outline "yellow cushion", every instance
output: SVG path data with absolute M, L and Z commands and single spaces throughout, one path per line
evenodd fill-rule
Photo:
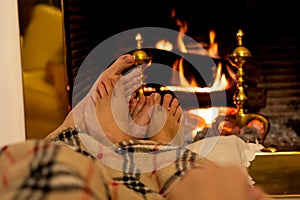
M 44 69 L 46 65 L 49 61 L 53 61 L 59 63 L 63 63 L 63 35 L 62 14 L 59 9 L 49 5 L 43 4 L 38 4 L 33 8 L 32 18 L 23 38 L 21 50 L 22 54 L 22 65 L 24 71 L 40 69 Z

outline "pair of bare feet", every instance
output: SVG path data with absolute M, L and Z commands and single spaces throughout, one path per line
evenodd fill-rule
M 120 95 L 127 99 L 128 113 L 131 118 L 129 121 L 130 123 L 124 126 L 131 126 L 128 128 L 129 132 L 120 127 L 118 122 L 122 121 L 123 124 L 127 122 L 124 118 L 125 114 L 124 109 L 119 107 L 125 105 L 121 101 L 121 105 L 112 106 L 112 100 L 116 83 L 123 77 L 122 73 L 123 71 L 132 67 L 135 62 L 133 56 L 127 54 L 121 56 L 109 67 L 103 72 L 98 81 L 94 97 L 95 107 L 95 111 L 98 123 L 106 137 L 113 143 L 135 139 L 147 138 L 162 143 L 169 143 L 174 137 L 179 129 L 182 110 L 177 99 L 168 94 L 164 96 L 161 104 L 161 96 L 157 93 L 147 96 L 141 95 L 136 99 L 133 94 L 130 98 L 124 97 L 129 94 Z M 82 113 L 74 112 L 72 109 L 62 124 L 54 131 L 47 136 L 45 140 L 51 139 L 68 127 L 77 127 L 74 118 Z M 129 84 L 126 87 L 126 91 L 132 92 L 132 90 L 127 88 L 136 88 L 136 86 L 132 86 L 137 83 L 134 77 L 126 77 Z M 116 117 L 112 111 L 112 107 L 116 107 L 120 110 Z
M 130 55 L 122 55 L 106 70 L 102 74 L 97 87 L 95 97 L 95 107 L 98 123 L 104 133 L 109 139 L 113 143 L 135 139 L 147 138 L 162 143 L 169 143 L 174 138 L 178 131 L 180 125 L 180 121 L 182 113 L 182 109 L 177 99 L 173 98 L 171 94 L 167 94 L 163 96 L 162 105 L 161 103 L 161 95 L 157 93 L 154 93 L 149 96 L 139 95 L 137 99 L 133 93 L 129 101 L 129 114 L 131 118 L 131 121 L 135 123 L 135 127 L 143 127 L 140 129 L 128 129 L 132 132 L 127 133 L 119 127 L 113 114 L 112 109 L 112 101 L 113 91 L 117 82 L 122 76 L 122 72 L 134 64 L 134 58 Z M 154 124 L 155 128 L 151 127 L 151 120 L 160 122 L 161 128 L 157 128 L 158 123 Z M 151 118 L 157 116 L 159 120 L 154 120 Z M 166 117 L 158 116 L 160 114 L 165 114 Z M 146 133 L 138 133 L 138 131 L 145 132 Z
M 142 139 L 147 138 L 162 143 L 170 143 L 177 133 L 179 128 L 182 111 L 182 109 L 177 99 L 173 98 L 171 94 L 167 94 L 163 96 L 162 105 L 161 101 L 162 96 L 158 93 L 153 93 L 149 96 L 145 96 L 141 93 L 137 98 L 133 94 L 129 102 L 129 113 L 131 120 L 135 125 L 135 127 L 142 127 L 140 128 L 128 128 L 132 131 L 129 133 L 124 132 L 118 125 L 112 111 L 112 101 L 114 89 L 117 80 L 113 73 L 109 78 L 109 74 L 103 74 L 98 85 L 95 96 L 95 109 L 98 122 L 102 130 L 112 143 L 134 139 Z M 164 117 L 160 116 L 159 117 L 164 120 L 159 120 L 163 128 L 159 129 L 151 128 L 151 121 L 153 117 L 158 116 L 157 114 L 165 115 Z

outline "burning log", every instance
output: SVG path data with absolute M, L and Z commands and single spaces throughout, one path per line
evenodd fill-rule
M 233 97 L 236 91 L 236 87 L 234 86 L 228 89 L 223 91 L 205 92 L 199 93 L 201 92 L 197 92 L 183 91 L 188 88 L 181 88 L 182 91 L 168 90 L 161 90 L 162 88 L 161 86 L 153 84 L 148 84 L 144 87 L 145 93 L 144 91 L 145 95 L 149 95 L 154 92 L 159 92 L 162 96 L 167 93 L 170 93 L 180 100 L 181 106 L 185 109 L 203 108 L 216 107 L 236 107 L 234 103 Z M 250 113 L 260 108 L 265 107 L 266 103 L 266 98 L 265 90 L 257 88 L 255 89 L 251 89 L 248 96 L 249 98 L 247 103 L 246 108 Z M 179 90 L 180 88 L 176 88 Z

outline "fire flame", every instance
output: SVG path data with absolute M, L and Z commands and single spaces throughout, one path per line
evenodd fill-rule
M 171 83 L 174 84 L 180 83 L 180 86 L 162 86 L 161 89 L 162 91 L 167 90 L 189 92 L 208 93 L 218 91 L 223 91 L 231 87 L 231 83 L 226 77 L 224 73 L 222 73 L 222 64 L 223 63 L 219 62 L 216 74 L 214 80 L 213 84 L 209 87 L 199 87 L 197 86 L 197 82 L 194 77 L 192 77 L 190 82 L 187 81 L 184 76 L 183 58 L 179 58 L 181 59 L 175 61 L 173 65 L 173 69 L 179 72 L 179 78 L 177 78 L 177 73 L 176 75 L 175 72 L 171 78 Z
M 158 41 L 155 46 L 155 48 L 168 51 L 172 51 L 173 49 L 173 44 L 170 42 L 164 39 L 159 41 Z
M 177 44 L 176 48 L 180 51 L 184 53 L 191 53 L 199 55 L 208 55 L 208 52 L 204 49 L 200 43 L 196 43 L 192 44 L 188 47 L 186 45 L 184 41 L 184 37 L 188 30 L 188 24 L 186 20 L 181 20 L 177 18 L 176 17 L 176 11 L 173 7 L 171 10 L 171 18 L 175 20 L 176 24 L 177 25 L 179 29 L 179 33 L 177 36 Z M 168 51 L 172 51 L 174 47 L 172 46 L 174 45 L 165 39 L 161 39 L 163 40 L 158 41 L 155 46 L 156 48 Z
M 171 79 L 171 84 L 178 85 L 178 84 L 182 87 L 186 88 L 191 87 L 189 83 L 185 78 L 184 75 L 183 58 L 179 58 L 181 59 L 178 59 L 174 62 L 173 67 L 172 67 L 174 71 L 178 71 L 178 74 L 177 73 L 173 73 Z M 177 75 L 179 74 L 179 78 Z
M 186 53 L 187 53 L 187 48 L 185 47 L 184 40 L 184 36 L 188 29 L 187 22 L 188 21 L 182 21 L 178 19 L 177 18 L 176 23 L 179 27 L 179 33 L 177 39 L 178 47 L 181 52 Z
M 223 73 L 222 72 L 222 64 L 220 61 L 218 64 L 217 72 L 213 83 L 211 87 L 210 86 L 211 91 L 223 91 L 229 88 L 230 84 L 230 83 L 226 78 L 225 74 Z
M 218 51 L 218 44 L 219 43 L 215 42 L 216 34 L 214 30 L 210 30 L 209 35 L 210 41 L 210 45 L 208 51 L 208 55 L 213 58 L 219 58 Z
M 179 73 L 173 73 L 171 79 L 171 86 L 161 86 L 160 91 L 170 90 L 173 91 L 189 92 L 198 93 L 209 93 L 219 91 L 223 91 L 228 89 L 232 86 L 233 82 L 229 79 L 227 79 L 225 73 L 222 71 L 223 67 L 221 61 L 214 67 L 216 71 L 214 75 L 214 80 L 211 86 L 205 87 L 199 87 L 195 78 L 196 77 L 188 77 L 189 81 L 185 78 L 184 74 L 183 57 L 174 62 L 172 67 L 174 71 L 176 71 Z M 155 47 L 164 50 L 171 51 L 175 48 L 184 53 L 191 53 L 199 55 L 209 56 L 212 58 L 220 58 L 218 51 L 218 44 L 216 41 L 216 33 L 214 30 L 210 30 L 209 35 L 209 43 L 208 48 L 206 51 L 199 42 L 197 47 L 186 46 L 184 41 L 184 37 L 187 32 L 188 28 L 188 24 L 186 20 L 182 20 L 176 19 L 176 10 L 172 8 L 171 12 L 171 16 L 175 21 L 179 29 L 179 33 L 177 37 L 177 44 L 173 44 L 165 39 L 163 39 L 157 42 Z M 196 116 L 199 120 L 198 127 L 195 128 L 192 133 L 191 133 L 193 137 L 201 130 L 205 127 L 209 127 L 213 121 L 218 115 L 232 113 L 236 112 L 236 108 L 222 107 L 212 107 L 210 108 L 202 108 L 192 109 L 187 112 L 191 115 Z M 235 72 L 227 65 L 225 67 L 231 79 L 235 80 L 236 78 Z

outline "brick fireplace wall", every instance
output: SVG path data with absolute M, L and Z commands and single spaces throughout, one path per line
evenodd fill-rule
M 298 26 L 299 12 L 300 10 L 298 6 L 298 12 L 290 12 L 285 18 L 285 26 L 281 26 L 280 22 L 278 23 L 278 27 L 284 27 L 285 30 L 272 30 L 257 36 L 257 41 L 253 49 L 256 55 L 255 60 L 255 65 L 258 67 L 256 72 L 258 77 L 257 81 L 258 87 L 264 88 L 266 91 L 266 107 L 260 109 L 260 113 L 261 113 L 268 117 L 271 123 L 270 130 L 265 142 L 265 146 L 274 146 L 281 150 L 300 150 L 300 66 L 300 45 L 299 33 L 291 31 Z M 271 31 L 277 31 L 273 36 Z

